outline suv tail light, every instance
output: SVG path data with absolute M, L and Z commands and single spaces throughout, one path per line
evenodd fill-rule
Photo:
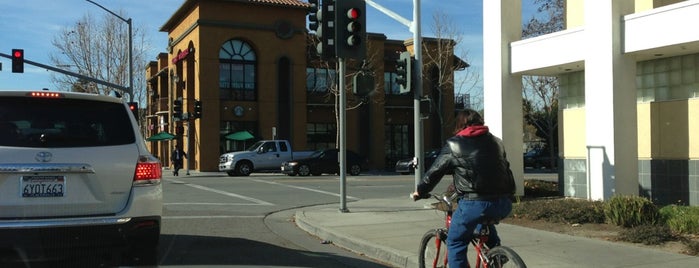
M 136 166 L 134 175 L 133 180 L 133 186 L 147 186 L 156 185 L 161 182 L 162 174 L 162 168 L 161 164 L 157 159 L 150 157 L 145 156 L 141 156 Z

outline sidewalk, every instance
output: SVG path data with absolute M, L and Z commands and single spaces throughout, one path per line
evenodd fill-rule
M 336 245 L 381 261 L 396 267 L 417 267 L 417 253 L 421 236 L 430 229 L 443 226 L 443 212 L 428 208 L 430 200 L 412 202 L 406 198 L 380 199 L 370 199 L 347 203 L 348 213 L 339 212 L 339 204 L 310 207 L 295 213 L 296 224 L 302 229 Z M 497 228 L 504 244 L 514 249 L 523 259 L 529 267 L 699 267 L 699 257 L 677 254 L 630 245 L 566 235 L 500 223 Z

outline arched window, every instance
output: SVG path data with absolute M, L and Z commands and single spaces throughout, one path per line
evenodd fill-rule
M 242 100 L 249 101 L 256 100 L 256 55 L 251 46 L 247 43 L 241 40 L 234 39 L 228 41 L 223 44 L 219 52 L 220 70 L 220 81 L 219 85 L 220 89 L 220 98 L 224 100 Z

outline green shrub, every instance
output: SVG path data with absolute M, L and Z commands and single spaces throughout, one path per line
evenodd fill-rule
M 593 201 L 573 199 L 549 199 L 541 200 L 536 200 L 521 202 L 514 204 L 512 213 L 512 217 L 534 220 L 543 220 L 551 222 L 561 222 L 569 224 L 576 223 L 604 223 L 605 218 L 604 214 L 603 203 L 598 201 Z
M 617 195 L 608 200 L 605 204 L 604 212 L 607 220 L 611 223 L 619 226 L 628 227 L 632 227 L 644 225 L 653 225 L 657 223 L 659 218 L 658 209 L 649 199 L 638 196 L 629 196 Z
M 695 207 L 672 205 L 663 207 L 659 211 L 661 220 L 674 232 L 682 234 L 699 234 L 699 207 Z
M 618 235 L 619 240 L 624 241 L 635 243 L 642 243 L 646 245 L 657 245 L 662 244 L 666 242 L 676 240 L 677 238 L 671 231 L 667 226 L 661 225 L 642 225 L 631 228 L 622 230 Z

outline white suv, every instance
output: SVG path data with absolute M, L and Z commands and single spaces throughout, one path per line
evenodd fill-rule
M 50 258 L 62 258 L 61 254 L 102 246 L 121 248 L 131 252 L 143 252 L 155 259 L 160 232 L 162 209 L 161 162 L 148 152 L 133 115 L 124 102 L 119 98 L 90 94 L 43 91 L 0 91 L 0 252 L 15 252 L 23 261 Z

